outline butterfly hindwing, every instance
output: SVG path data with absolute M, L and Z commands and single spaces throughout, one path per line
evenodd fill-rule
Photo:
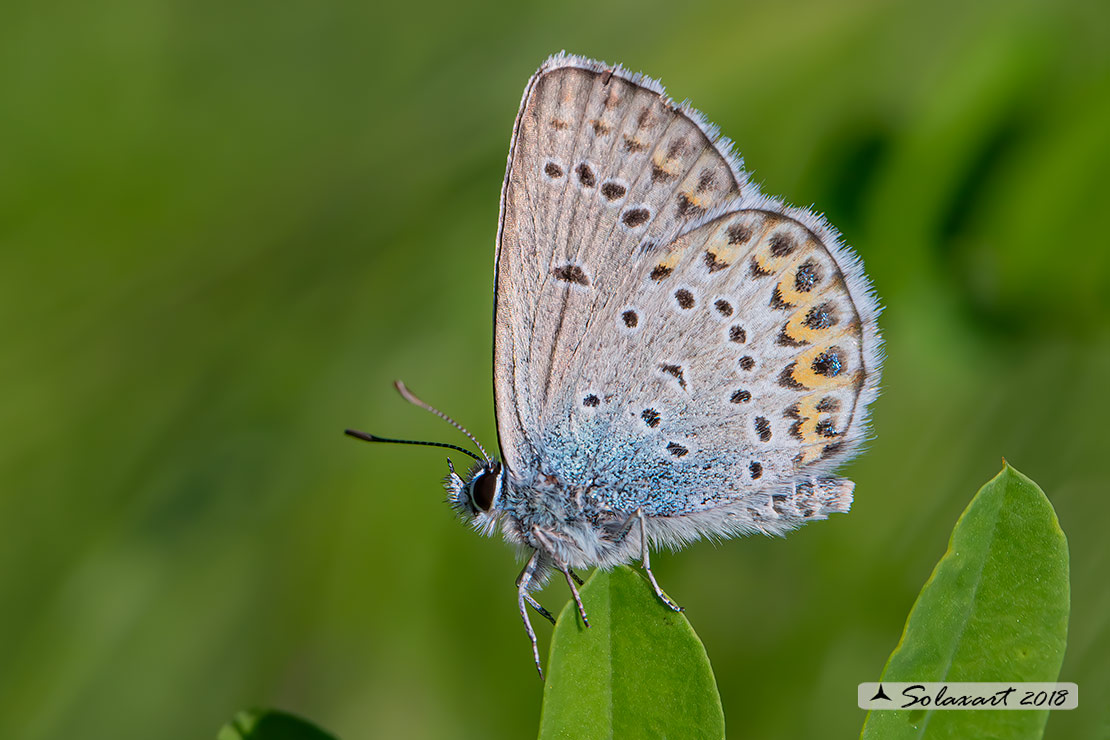
M 856 452 L 866 433 L 867 406 L 877 393 L 878 342 L 875 305 L 856 261 L 837 245 L 835 235 L 816 218 L 754 194 L 667 245 L 642 253 L 609 303 L 596 314 L 565 374 L 565 394 L 545 431 L 544 448 L 569 484 L 621 491 L 613 504 L 662 516 L 729 510 L 732 521 L 706 516 L 710 528 L 780 531 L 850 504 L 850 483 L 825 479 L 835 466 Z M 790 503 L 774 497 L 824 495 L 823 500 L 785 512 Z

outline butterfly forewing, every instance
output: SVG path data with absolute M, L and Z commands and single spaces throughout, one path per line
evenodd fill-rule
M 528 85 L 515 130 L 503 198 L 497 262 L 497 306 L 495 348 L 495 378 L 500 442 L 508 465 L 514 472 L 537 463 L 538 438 L 551 422 L 553 396 L 592 319 L 602 305 L 611 301 L 624 275 L 646 245 L 659 244 L 711 209 L 738 196 L 745 180 L 737 162 L 715 145 L 716 134 L 695 115 L 672 104 L 655 82 L 574 57 L 557 56 L 544 65 Z

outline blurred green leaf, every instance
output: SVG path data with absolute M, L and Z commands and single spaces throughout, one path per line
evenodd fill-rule
M 226 725 L 220 729 L 217 740 L 336 740 L 334 736 L 324 731 L 307 721 L 290 714 L 274 710 L 245 710 L 240 712 Z
M 592 626 L 585 628 L 572 601 L 561 612 L 552 639 L 540 726 L 540 740 L 641 737 L 692 738 L 724 738 L 724 716 L 711 667 L 703 645 L 685 617 L 660 603 L 647 580 L 629 567 L 620 567 L 611 572 L 596 571 L 580 591 Z
M 1037 485 L 1007 464 L 996 477 L 983 486 L 956 523 L 948 547 L 912 608 L 901 640 L 883 670 L 882 681 L 1056 681 L 1066 648 L 1070 598 L 1068 545 L 1051 504 Z M 1045 711 L 872 711 L 867 715 L 862 736 L 864 740 L 910 738 L 1040 738 L 1049 712 Z

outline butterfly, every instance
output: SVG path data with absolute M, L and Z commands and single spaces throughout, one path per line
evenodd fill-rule
M 550 57 L 529 80 L 513 129 L 496 238 L 494 384 L 500 459 L 492 457 L 466 429 L 398 384 L 403 397 L 454 424 L 474 442 L 480 454 L 452 444 L 424 443 L 459 450 L 476 460 L 464 476 L 450 462 L 445 483 L 450 504 L 483 535 L 499 531 L 528 558 L 517 582 L 518 606 L 542 677 L 542 666 L 528 608 L 555 622 L 531 594 L 554 572 L 563 574 L 587 626 L 574 568 L 608 567 L 639 560 L 660 600 L 679 611 L 650 571 L 650 550 L 661 545 L 676 548 L 703 537 L 782 533 L 850 507 L 854 484 L 833 472 L 857 452 L 868 433 L 868 408 L 878 395 L 881 355 L 877 302 L 861 264 L 823 217 L 760 193 L 726 139 L 699 112 L 670 100 L 656 80 L 564 52 Z M 368 441 L 408 442 L 347 430 Z

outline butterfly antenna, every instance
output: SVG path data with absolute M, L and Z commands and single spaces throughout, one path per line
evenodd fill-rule
M 397 390 L 405 400 L 436 415 L 456 428 L 469 438 L 477 447 L 481 452 L 487 462 L 493 462 L 486 450 L 476 438 L 465 428 L 446 414 L 442 412 L 418 398 L 406 387 L 402 381 L 397 380 L 394 385 Z
M 447 443 L 443 443 L 385 438 L 352 429 L 348 429 L 344 431 L 346 435 L 369 442 L 377 442 L 401 444 L 421 445 L 441 447 L 452 449 L 463 453 L 471 457 L 477 461 L 482 463 L 482 458 L 470 451 L 459 446 Z

